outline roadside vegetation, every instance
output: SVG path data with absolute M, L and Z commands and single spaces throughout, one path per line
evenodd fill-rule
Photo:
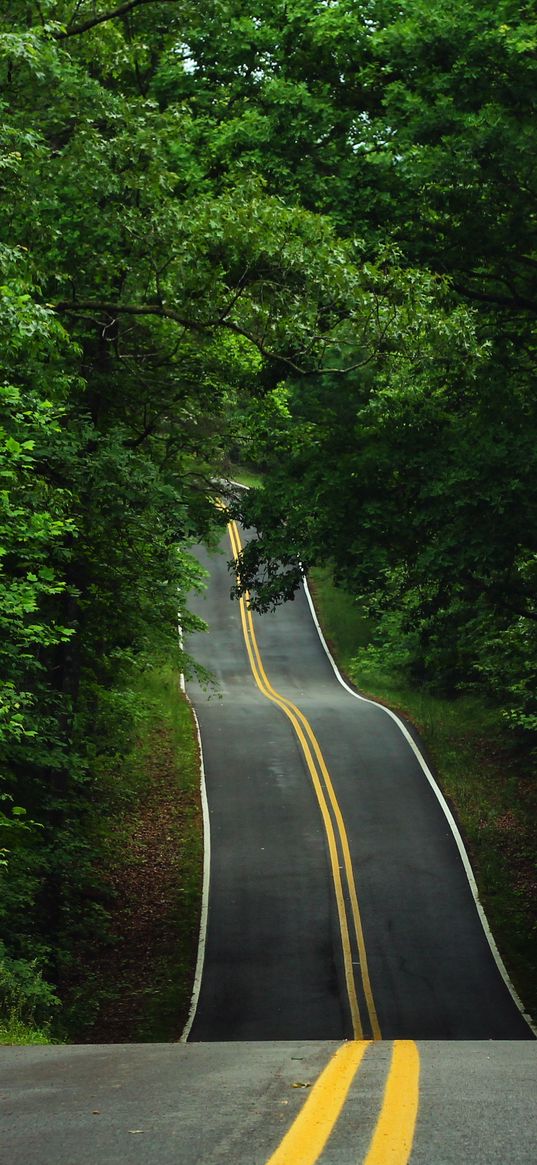
M 2 960 L 0 975 L 5 1017 L 0 1025 L 0 1043 L 99 1042 L 163 1041 L 179 1039 L 189 1010 L 197 951 L 202 882 L 203 842 L 199 781 L 200 771 L 197 738 L 191 708 L 180 689 L 178 668 L 157 660 L 136 675 L 131 690 L 122 694 L 136 704 L 135 730 L 129 743 L 123 736 L 119 751 L 98 759 L 101 801 L 87 816 L 85 843 L 91 880 L 86 866 L 72 882 L 71 896 L 78 892 L 77 908 L 66 923 L 61 947 L 56 950 L 57 986 L 55 994 L 43 979 L 37 962 Z
M 200 771 L 197 738 L 191 708 L 180 689 L 177 669 L 160 664 L 143 672 L 134 690 L 138 702 L 139 723 L 132 749 L 110 763 L 109 777 L 123 790 L 124 805 L 104 832 L 101 859 L 101 877 L 107 916 L 100 934 L 92 934 L 77 950 L 77 961 L 66 967 L 59 987 L 63 999 L 62 1026 L 65 1039 L 78 1042 L 149 1042 L 175 1040 L 181 1035 L 189 1011 L 197 952 L 202 883 L 203 833 L 200 800 Z
M 104 0 L 14 0 L 0 19 L 0 768 L 0 1015 L 43 1033 L 86 1039 L 113 988 L 91 957 L 132 925 L 116 904 L 146 868 L 140 834 L 166 829 L 156 804 L 180 783 L 180 814 L 169 836 L 190 823 L 188 732 L 179 742 L 166 699 L 143 687 L 148 678 L 196 668 L 177 640 L 178 615 L 185 635 L 198 625 L 187 609 L 191 589 L 203 584 L 191 547 L 215 536 L 224 519 L 215 500 L 215 481 L 229 476 L 229 464 L 262 468 L 264 487 L 228 501 L 235 514 L 258 531 L 240 556 L 240 584 L 262 610 L 294 592 L 300 570 L 328 566 L 376 632 L 356 668 L 373 691 L 376 674 L 404 676 L 437 699 L 492 709 L 509 745 L 497 815 L 504 855 L 518 830 L 518 773 L 529 772 L 537 751 L 536 509 L 537 465 L 534 322 L 537 300 L 535 203 L 536 24 L 528 4 L 512 2 L 396 0 L 208 0 L 205 4 L 139 0 L 110 8 Z M 132 1003 L 132 1032 L 165 1030 L 169 1020 L 149 1019 L 151 990 L 115 959 Z M 188 924 L 168 888 L 164 913 L 183 929 L 178 962 L 188 964 L 195 907 L 188 890 Z M 185 993 L 174 979 L 169 989 L 173 1033 Z M 150 738 L 162 764 L 141 760 Z
M 227 473 L 230 481 L 235 481 L 239 484 L 251 488 L 259 488 L 263 483 L 263 474 L 257 470 L 255 466 L 245 466 L 238 464 L 230 464 L 227 469 Z

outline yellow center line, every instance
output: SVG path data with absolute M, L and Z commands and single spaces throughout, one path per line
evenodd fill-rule
M 364 1165 L 406 1165 L 411 1154 L 418 1111 L 419 1097 L 419 1078 L 420 1066 L 418 1049 L 415 1043 L 409 1040 L 399 1040 L 394 1042 L 393 1054 L 385 1089 L 382 1107 Z
M 361 1039 L 363 1034 L 352 963 L 352 953 L 344 899 L 344 894 L 339 864 L 336 839 L 328 807 L 314 763 L 312 754 L 298 720 L 284 698 L 274 691 L 266 688 L 259 673 L 249 634 L 246 606 L 242 597 L 239 602 L 244 638 L 252 672 L 257 685 L 264 696 L 279 707 L 291 721 L 301 745 L 312 780 L 323 819 L 327 836 L 341 934 L 345 976 L 353 1029 L 354 1039 Z M 232 549 L 236 555 L 236 546 L 232 538 Z
M 318 1079 L 307 1100 L 277 1149 L 265 1165 L 315 1165 L 324 1149 L 345 1104 L 350 1088 L 371 1041 L 350 1042 L 340 1047 Z M 395 1041 L 380 1112 L 367 1155 L 363 1160 L 363 1165 L 407 1165 L 412 1149 L 418 1112 L 420 1063 L 418 1050 L 414 1041 Z
M 266 675 L 261 659 L 254 629 L 251 611 L 246 607 L 246 616 L 249 621 L 251 639 L 257 658 L 260 672 L 268 691 L 278 696 L 288 707 L 292 709 L 302 724 L 311 742 L 325 785 L 337 825 L 343 854 L 345 870 L 359 956 L 361 975 L 373 1039 L 381 1039 L 381 1032 L 371 986 L 363 929 L 348 839 L 343 817 L 327 767 L 317 739 L 309 722 L 301 710 L 288 699 L 276 693 Z
M 286 697 L 280 697 L 281 701 L 296 714 L 310 740 L 323 777 L 338 829 L 341 845 L 359 956 L 361 975 L 373 1039 L 381 1039 L 381 1033 L 371 987 L 365 943 L 349 844 L 343 817 L 318 741 L 309 722 L 301 710 Z M 246 608 L 246 617 L 249 621 L 250 633 L 260 672 L 268 693 L 279 695 L 271 685 L 264 670 L 255 636 L 251 612 Z
M 361 1063 L 369 1042 L 350 1042 L 339 1048 L 317 1080 L 308 1098 L 291 1127 L 275 1152 L 270 1158 L 266 1165 L 314 1165 L 324 1148 L 343 1107 L 352 1082 Z
M 318 800 L 327 836 L 339 917 L 347 987 L 355 1037 L 354 1041 L 341 1047 L 320 1076 L 307 1101 L 267 1165 L 315 1165 L 323 1150 L 343 1108 L 351 1085 L 369 1043 L 360 1039 L 362 1031 L 356 992 L 347 917 L 334 827 L 324 792 L 306 735 L 311 744 L 330 802 L 339 833 L 360 961 L 364 991 L 373 1035 L 378 1041 L 381 1035 L 371 989 L 361 920 L 348 840 L 342 815 L 321 750 L 310 724 L 299 708 L 273 688 L 265 672 L 246 595 L 239 603 L 245 643 L 253 676 L 260 691 L 286 714 L 292 723 L 302 748 Z M 412 1149 L 419 1103 L 419 1053 L 414 1041 L 395 1041 L 381 1109 L 364 1165 L 407 1165 Z M 237 557 L 241 549 L 240 535 L 235 522 L 228 526 L 233 554 Z
M 258 687 L 267 698 L 278 705 L 292 722 L 302 747 L 315 790 L 327 833 L 340 925 L 346 981 L 355 1039 L 361 1038 L 363 1033 L 357 999 L 346 911 L 334 830 L 323 789 L 308 745 L 301 730 L 302 725 L 310 741 L 322 775 L 336 822 L 340 839 L 358 950 L 361 975 L 373 1038 L 380 1039 L 381 1033 L 371 987 L 362 925 L 348 839 L 341 810 L 320 747 L 309 722 L 299 708 L 273 688 L 265 672 L 255 634 L 252 615 L 245 601 L 241 598 L 240 603 L 243 632 L 253 674 Z M 228 528 L 233 553 L 236 557 L 242 548 L 237 523 L 231 522 Z

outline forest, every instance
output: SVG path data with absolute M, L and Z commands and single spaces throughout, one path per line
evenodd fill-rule
M 179 637 L 200 625 L 188 610 L 188 595 L 204 581 L 191 550 L 222 527 L 217 485 L 240 463 L 261 471 L 264 487 L 228 500 L 229 511 L 258 531 L 241 556 L 235 592 L 248 591 L 260 612 L 294 595 L 302 572 L 324 566 L 376 627 L 369 654 L 399 669 L 413 685 L 454 700 L 471 691 L 495 711 L 507 751 L 530 782 L 537 726 L 537 467 L 534 321 L 537 308 L 536 130 L 537 12 L 531 0 L 152 0 L 14 0 L 0 14 L 0 321 L 1 343 L 0 736 L 2 779 L 0 814 L 0 1006 L 47 1025 L 69 992 L 74 966 L 108 923 L 109 894 L 100 873 L 112 823 L 140 793 L 134 778 L 115 779 L 140 730 L 140 686 L 151 669 L 196 670 Z M 77 1010 L 58 1030 L 73 1037 Z

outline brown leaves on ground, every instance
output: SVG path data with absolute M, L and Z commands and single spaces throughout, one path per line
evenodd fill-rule
M 163 724 L 151 734 L 150 749 L 144 763 L 148 788 L 140 804 L 119 829 L 116 852 L 107 877 L 112 893 L 110 940 L 97 945 L 89 966 L 84 967 L 86 977 L 94 979 L 101 1000 L 97 1017 L 83 1041 L 108 1043 L 179 1038 L 187 1016 L 197 948 L 198 928 L 196 881 L 199 875 L 193 864 L 192 833 L 201 835 L 201 814 L 198 792 L 181 789 L 173 733 Z M 163 1031 L 166 1020 L 160 1012 L 170 1010 L 170 1030 Z M 161 997 L 173 1002 L 161 1005 Z

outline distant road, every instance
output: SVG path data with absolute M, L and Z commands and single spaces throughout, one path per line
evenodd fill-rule
M 190 1040 L 330 1040 L 350 1038 L 441 1040 L 531 1040 L 531 1031 L 506 986 L 489 945 L 450 825 L 413 751 L 397 724 L 380 706 L 356 699 L 339 684 L 321 643 L 304 593 L 272 614 L 253 617 L 228 598 L 232 581 L 226 565 L 232 550 L 228 539 L 217 554 L 199 553 L 211 577 L 206 594 L 196 599 L 195 609 L 209 624 L 209 635 L 196 635 L 189 649 L 216 676 L 217 692 L 208 692 L 192 682 L 188 687 L 201 727 L 211 828 L 211 878 L 205 964 Z

